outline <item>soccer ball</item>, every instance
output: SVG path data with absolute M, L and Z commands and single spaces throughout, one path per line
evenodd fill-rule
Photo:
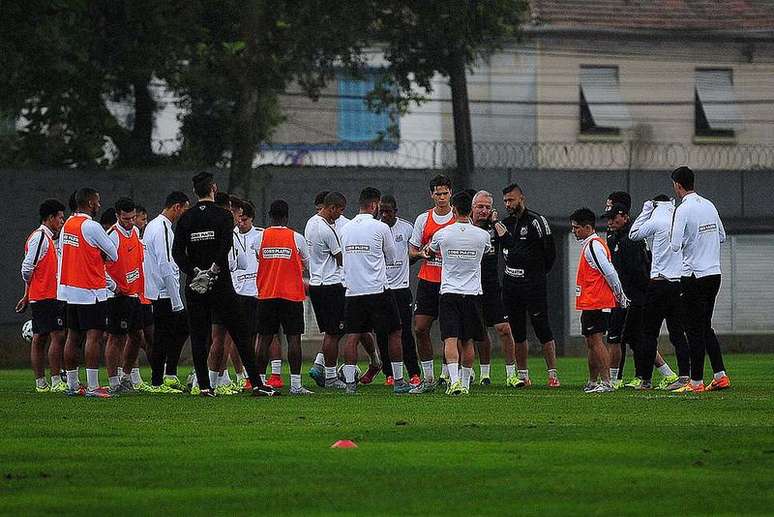
M 21 335 L 24 340 L 28 343 L 31 343 L 33 336 L 32 324 L 32 320 L 27 320 L 23 325 Z
M 344 371 L 344 364 L 338 366 L 337 371 L 337 376 L 339 380 L 346 383 Z M 358 365 L 355 365 L 355 383 L 359 382 L 360 377 L 362 373 Z

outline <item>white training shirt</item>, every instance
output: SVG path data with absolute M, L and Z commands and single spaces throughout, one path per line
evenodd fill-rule
M 478 295 L 482 294 L 481 277 L 481 260 L 484 254 L 491 249 L 491 240 L 488 232 L 468 222 L 456 222 L 441 229 L 434 234 L 430 244 L 430 249 L 441 256 L 442 268 L 440 294 L 451 294 Z
M 160 214 L 148 223 L 143 234 L 143 241 L 145 249 L 145 255 L 143 264 L 146 281 L 146 288 L 145 297 L 151 300 L 170 299 L 173 307 L 183 307 L 180 289 L 179 269 L 172 256 L 172 251 L 174 239 L 174 232 L 172 228 L 172 223 L 164 214 Z
M 393 234 L 385 223 L 377 220 L 370 214 L 359 214 L 348 223 L 344 229 L 341 238 L 343 253 L 343 265 L 347 280 L 346 293 L 348 297 L 382 293 L 387 286 L 387 264 L 394 264 L 396 257 Z
M 401 289 L 409 287 L 409 275 L 410 271 L 408 246 L 413 230 L 411 223 L 398 217 L 396 221 L 390 228 L 395 249 L 396 257 L 394 263 L 387 265 L 387 281 L 389 289 Z
M 693 192 L 684 197 L 680 205 L 676 208 L 672 225 L 671 246 L 676 253 L 682 250 L 683 266 L 683 276 L 689 276 L 694 275 L 698 278 L 711 275 L 721 275 L 720 262 L 720 244 L 726 240 L 725 230 L 715 207 L 712 202 Z
M 294 241 L 303 265 L 308 270 L 310 263 L 310 257 L 306 239 L 300 234 L 294 231 Z M 264 230 L 256 233 L 254 237 L 251 239 L 249 247 L 255 252 L 256 258 L 260 250 Z M 257 260 L 256 276 L 258 271 L 260 268 L 260 260 Z M 273 226 L 269 228 L 286 228 L 283 226 Z
M 82 224 L 81 229 L 83 236 L 87 243 L 100 249 L 106 255 L 106 261 L 116 261 L 118 257 L 117 254 L 117 249 L 100 224 L 96 222 L 87 214 L 80 213 L 77 215 L 84 215 L 87 219 Z M 58 280 L 57 295 L 57 299 L 71 304 L 88 305 L 94 304 L 100 301 L 105 301 L 108 296 L 108 288 L 92 289 L 87 289 L 61 285 L 61 274 Z
M 236 262 L 245 267 L 232 271 L 232 282 L 237 295 L 257 297 L 258 291 L 256 281 L 258 265 L 257 255 L 252 248 L 252 243 L 259 233 L 263 232 L 262 228 L 251 227 L 247 232 L 241 233 L 236 227 L 234 230 L 234 244 L 231 252 Z M 240 256 L 244 256 L 243 260 Z
M 644 205 L 642 211 L 630 228 L 629 236 L 631 240 L 636 241 L 651 239 L 652 262 L 650 274 L 650 279 L 662 278 L 674 281 L 679 280 L 682 270 L 682 254 L 673 250 L 670 242 L 672 218 L 675 210 L 673 202 L 669 201 L 661 201 L 657 202 L 647 201 Z
M 428 217 L 428 211 L 425 211 L 417 216 L 413 228 L 412 234 L 409 243 L 418 248 L 422 248 L 422 237 Z M 454 216 L 452 211 L 442 217 L 435 213 L 435 209 L 433 209 L 433 220 L 440 225 L 448 223 Z
M 21 265 L 21 275 L 24 282 L 29 283 L 36 267 L 39 262 L 45 257 L 49 247 L 49 238 L 53 239 L 53 233 L 46 225 L 42 225 L 32 233 L 26 242 L 27 250 Z M 55 245 L 55 252 L 60 252 Z M 58 264 L 59 268 L 62 265 Z
M 334 225 L 329 224 L 320 214 L 315 214 L 307 222 L 304 233 L 309 251 L 308 255 L 310 260 L 309 267 L 310 279 L 309 283 L 313 286 L 338 284 L 342 282 L 342 272 L 336 261 L 334 255 L 341 252 L 340 237 Z

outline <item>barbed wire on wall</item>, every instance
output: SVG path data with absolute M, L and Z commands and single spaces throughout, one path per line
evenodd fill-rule
M 774 169 L 774 146 L 754 145 L 703 144 L 624 142 L 551 142 L 541 143 L 515 142 L 477 142 L 473 145 L 476 168 L 539 169 L 626 169 L 669 170 L 684 164 L 700 170 L 747 170 Z M 292 166 L 340 167 L 344 166 L 442 169 L 456 167 L 456 149 L 452 141 L 402 141 L 391 148 L 385 148 L 384 144 L 369 146 L 362 143 L 343 142 L 287 145 L 281 146 L 265 146 L 255 160 L 256 165 L 266 164 Z

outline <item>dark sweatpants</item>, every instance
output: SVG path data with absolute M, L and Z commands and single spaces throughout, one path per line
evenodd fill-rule
M 403 361 L 410 377 L 413 375 L 419 375 L 419 367 L 415 342 L 413 332 L 413 298 L 410 288 L 388 290 L 395 298 L 399 313 L 402 327 L 402 337 Z M 382 362 L 382 371 L 386 377 L 393 375 L 389 356 L 387 334 L 377 333 L 376 337 L 380 355 Z
M 158 386 L 162 384 L 166 366 L 166 374 L 171 375 L 177 375 L 177 367 L 182 349 L 189 334 L 186 311 L 173 312 L 170 299 L 166 298 L 152 301 L 153 308 L 154 330 L 153 340 L 150 357 L 152 372 L 152 385 Z
M 709 356 L 713 372 L 717 372 L 725 370 L 719 343 L 711 323 L 712 316 L 721 281 L 721 275 L 711 275 L 699 278 L 693 276 L 681 278 L 682 306 L 686 334 L 690 351 L 691 361 L 691 379 L 695 381 L 703 380 L 705 352 Z
M 652 379 L 653 367 L 657 350 L 657 343 L 662 323 L 666 320 L 670 340 L 675 350 L 678 365 L 679 375 L 686 377 L 690 375 L 690 355 L 683 327 L 680 296 L 680 283 L 667 281 L 669 280 L 651 280 L 646 293 L 646 297 L 643 327 L 643 363 L 642 378 L 646 380 Z

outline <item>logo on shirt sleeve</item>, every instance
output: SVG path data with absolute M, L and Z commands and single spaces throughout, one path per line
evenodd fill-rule
M 703 233 L 713 232 L 717 231 L 717 224 L 715 223 L 711 223 L 707 224 L 703 224 L 699 226 L 698 233 L 702 234 Z

